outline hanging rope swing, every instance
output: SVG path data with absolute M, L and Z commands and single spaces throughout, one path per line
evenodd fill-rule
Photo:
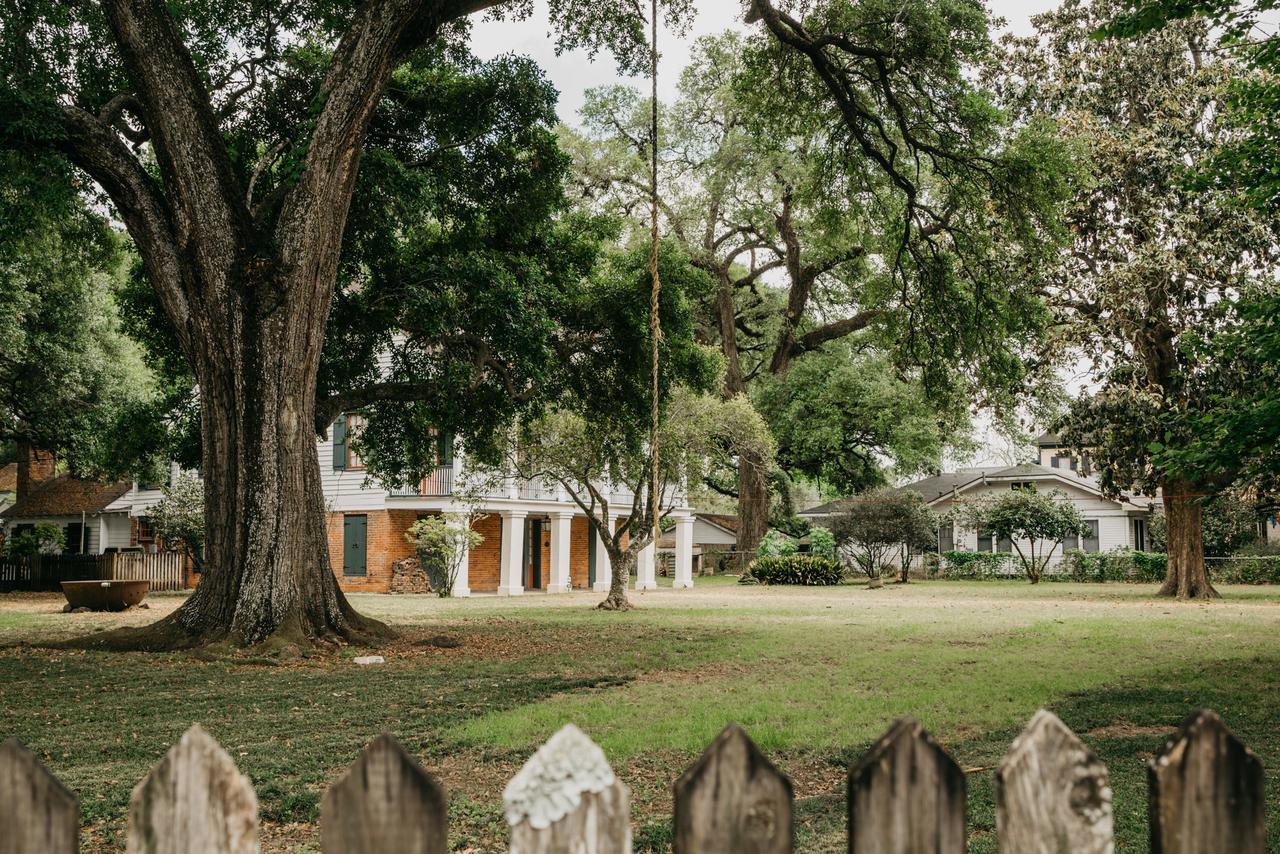
M 651 310 L 650 325 L 652 381 L 651 396 L 650 460 L 651 470 L 651 514 L 653 529 L 653 544 L 655 559 L 660 532 L 659 421 L 660 415 L 659 392 L 660 344 L 662 334 L 660 319 L 660 298 L 661 288 L 658 267 L 659 235 L 658 224 L 658 96 L 657 83 L 658 61 L 658 0 L 651 0 L 651 40 L 650 63 L 651 92 L 650 131 L 650 237 Z

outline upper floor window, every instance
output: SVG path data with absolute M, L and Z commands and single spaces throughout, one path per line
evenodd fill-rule
M 354 413 L 339 415 L 331 429 L 332 447 L 332 465 L 334 470 L 355 469 L 364 469 L 364 464 L 352 448 L 352 439 L 358 437 L 366 422 L 362 415 Z

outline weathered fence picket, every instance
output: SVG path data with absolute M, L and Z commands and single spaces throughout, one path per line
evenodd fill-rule
M 179 741 L 134 789 L 130 798 L 127 850 L 130 854 L 186 854 L 199 851 L 208 854 L 253 854 L 257 852 L 258 809 L 255 792 L 248 778 L 242 775 L 231 758 L 199 724 L 189 728 Z
M 1265 851 L 1264 772 L 1258 759 L 1211 710 L 1192 714 L 1149 766 L 1150 841 L 1153 854 L 1261 854 Z M 995 772 L 998 847 L 1002 854 L 1109 854 L 1114 850 L 1111 793 L 1107 770 L 1094 753 L 1053 714 L 1041 709 L 1018 736 Z M 902 717 L 848 770 L 848 849 L 856 854 L 962 854 L 966 847 L 965 774 L 917 721 Z M 512 779 L 502 795 L 513 854 L 627 854 L 631 851 L 630 794 L 597 744 L 570 724 L 551 737 Z M 227 754 L 200 726 L 193 726 L 135 788 L 129 804 L 128 851 L 132 854 L 247 854 L 258 851 L 258 817 L 255 791 Z M 677 854 L 790 854 L 793 849 L 793 795 L 790 780 L 774 767 L 742 729 L 730 723 L 674 784 L 673 846 Z M 329 854 L 443 854 L 449 850 L 446 792 L 389 734 L 375 738 L 323 797 L 320 816 L 321 848 Z M 78 802 L 25 747 L 12 738 L 0 746 L 0 854 L 70 854 L 78 849 Z
M 78 851 L 79 813 L 78 801 L 39 761 L 36 757 L 15 739 L 11 738 L 0 745 L 0 854 L 27 854 L 32 851 L 47 854 L 73 854 Z
M 393 737 L 384 733 L 369 744 L 341 779 L 327 790 L 321 803 L 321 832 L 323 851 L 339 854 L 443 854 L 447 851 L 447 800 L 442 785 L 421 768 Z
M 904 717 L 897 720 L 850 770 L 847 780 L 849 851 L 855 854 L 964 854 L 966 841 L 965 814 L 966 777 L 957 764 L 913 718 Z
M 1109 854 L 1113 849 L 1113 821 L 1108 771 L 1094 753 L 1051 712 L 1041 709 L 1017 738 L 996 772 L 997 834 L 1001 850 L 1029 854 Z
M 630 854 L 631 842 L 628 789 L 614 774 L 602 750 L 576 727 L 570 724 L 562 728 L 541 747 L 509 783 L 503 793 L 504 810 L 510 827 L 509 851 L 513 854 Z
M 1217 714 L 1206 709 L 1192 713 L 1149 766 L 1149 828 L 1152 854 L 1197 854 L 1211 851 L 1238 854 L 1262 854 L 1265 850 L 1265 801 L 1263 768 L 1257 756 L 1236 738 Z
M 678 854 L 786 854 L 793 849 L 792 786 L 789 779 L 770 763 L 742 729 L 735 724 L 728 724 L 698 759 L 674 784 L 674 851 Z

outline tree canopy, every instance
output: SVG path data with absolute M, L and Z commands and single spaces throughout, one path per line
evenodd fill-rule
M 1035 340 L 1045 316 L 1033 286 L 1040 265 L 1062 234 L 1053 216 L 1072 179 L 1068 152 L 1040 125 L 1006 132 L 998 112 L 960 70 L 981 61 L 989 48 L 985 14 L 979 5 L 958 4 L 954 17 L 921 10 L 935 28 L 926 47 L 864 21 L 845 20 L 824 5 L 813 12 L 826 26 L 850 28 L 892 71 L 866 77 L 865 128 L 845 125 L 808 60 L 764 34 L 746 37 L 731 34 L 699 40 L 674 103 L 664 108 L 659 148 L 664 226 L 715 284 L 703 307 L 701 339 L 718 344 L 725 358 L 725 396 L 764 386 L 785 389 L 788 375 L 807 358 L 851 362 L 846 377 L 876 367 L 891 372 L 916 415 L 932 407 L 942 435 L 952 436 L 965 419 L 957 400 L 1007 406 L 1033 368 L 1026 342 Z M 585 135 L 564 134 L 574 158 L 575 192 L 593 209 L 635 219 L 645 197 L 648 142 L 642 96 L 623 86 L 590 92 L 584 111 Z M 766 473 L 747 460 L 735 478 L 740 520 L 739 547 L 753 548 L 767 519 Z M 839 427 L 847 436 L 882 431 L 886 420 L 846 406 Z M 906 452 L 904 470 L 920 465 L 918 437 L 877 441 L 874 449 L 891 462 L 898 449 Z M 834 472 L 863 470 L 856 480 L 877 480 L 867 468 L 874 456 L 860 446 L 846 463 L 834 463 Z M 931 85 L 928 105 L 921 103 L 913 87 Z M 810 421 L 794 430 L 830 431 L 833 427 Z M 936 145 L 946 152 L 946 164 L 931 152 Z M 801 381 L 790 390 L 803 393 L 812 387 Z M 821 410 L 801 405 L 789 415 Z
M 1194 174 L 1232 135 L 1220 109 L 1227 81 L 1243 71 L 1228 58 L 1211 56 L 1204 21 L 1185 21 L 1135 40 L 1099 39 L 1094 36 L 1116 8 L 1110 3 L 1067 0 L 1058 10 L 1034 17 L 1035 35 L 1005 40 L 1003 58 L 990 74 L 1004 104 L 1027 121 L 1050 114 L 1088 155 L 1092 179 L 1078 192 L 1067 217 L 1074 235 L 1070 250 L 1046 283 L 1045 296 L 1057 320 L 1049 357 L 1086 370 L 1091 386 L 1073 402 L 1059 427 L 1064 439 L 1090 455 L 1108 493 L 1132 489 L 1163 495 L 1169 527 L 1170 559 L 1166 593 L 1183 596 L 1212 595 L 1199 547 L 1200 501 L 1234 479 L 1176 469 L 1156 454 L 1164 448 L 1185 449 L 1195 438 L 1192 426 L 1213 397 L 1249 387 L 1251 380 L 1227 362 L 1202 363 L 1196 345 L 1227 333 L 1236 323 L 1231 305 L 1243 294 L 1276 292 L 1272 264 L 1278 246 L 1268 224 L 1242 204 L 1238 191 L 1195 181 Z
M 936 544 L 937 520 L 921 495 L 911 490 L 876 489 L 851 499 L 831 521 L 830 529 L 840 552 L 852 558 L 853 562 L 871 579 L 873 586 L 877 586 L 888 554 L 898 549 L 923 550 Z

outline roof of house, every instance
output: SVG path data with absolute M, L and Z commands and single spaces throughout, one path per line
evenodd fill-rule
M 14 462 L 0 468 L 0 493 L 15 491 L 17 479 L 18 464 Z
M 1025 463 L 1012 466 L 979 467 L 955 472 L 943 473 L 898 487 L 896 491 L 912 490 L 921 494 L 927 503 L 932 503 L 961 492 L 971 486 L 989 481 L 1040 480 L 1056 480 L 1101 495 L 1102 491 L 1099 481 L 1093 477 L 1082 477 L 1074 473 L 1033 463 Z M 800 512 L 801 516 L 818 516 L 829 515 L 839 512 L 855 499 L 843 498 Z M 1144 508 L 1151 500 L 1143 496 L 1124 495 L 1120 501 Z
M 41 483 L 0 514 L 8 519 L 74 515 L 101 512 L 110 504 L 130 490 L 131 484 L 126 481 L 110 483 L 76 479 L 67 474 L 63 474 Z
M 1058 434 L 1049 432 L 1045 432 L 1038 436 L 1036 440 L 1037 445 L 1043 447 L 1058 447 L 1063 445 Z
M 697 518 L 722 529 L 728 532 L 737 535 L 739 528 L 739 520 L 737 516 L 732 514 L 726 514 L 704 513 L 700 512 L 695 514 Z

